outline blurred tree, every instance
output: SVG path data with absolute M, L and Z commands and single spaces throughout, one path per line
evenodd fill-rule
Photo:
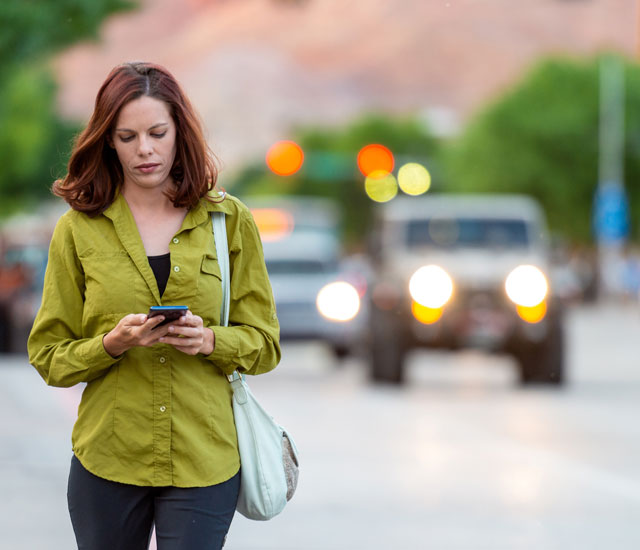
M 450 190 L 481 192 L 518 192 L 532 195 L 541 201 L 546 210 L 552 230 L 580 243 L 591 240 L 591 214 L 594 192 L 598 181 L 599 59 L 577 60 L 556 58 L 543 61 L 534 67 L 522 81 L 474 117 L 463 134 L 446 148 L 443 160 L 445 178 Z M 640 174 L 640 71 L 635 64 L 626 63 L 626 117 L 625 178 L 633 219 L 640 215 L 640 191 L 635 183 Z
M 423 122 L 417 118 L 393 118 L 380 115 L 366 115 L 346 127 L 332 128 L 310 128 L 300 129 L 294 133 L 294 140 L 301 146 L 305 156 L 302 168 L 292 176 L 278 176 L 269 171 L 265 163 L 256 163 L 248 166 L 229 183 L 229 187 L 237 195 L 274 195 L 282 194 L 322 196 L 333 199 L 343 211 L 343 232 L 348 246 L 361 247 L 364 243 L 372 212 L 376 205 L 364 192 L 364 177 L 359 171 L 357 165 L 357 153 L 364 146 L 371 143 L 380 143 L 389 148 L 395 156 L 395 172 L 405 162 L 421 162 L 433 173 L 433 162 L 437 149 L 437 141 L 430 133 Z
M 3 0 L 0 6 L 0 162 L 2 166 L 0 173 L 0 215 L 4 215 L 33 199 L 48 195 L 52 180 L 62 174 L 75 128 L 58 117 L 55 111 L 56 83 L 46 63 L 50 55 L 79 40 L 96 36 L 100 24 L 108 14 L 134 7 L 134 2 L 127 0 L 58 0 L 51 2 L 44 0 Z

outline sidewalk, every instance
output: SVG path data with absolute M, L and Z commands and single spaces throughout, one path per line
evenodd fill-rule
M 48 387 L 28 363 L 25 356 L 13 355 L 0 355 L 0 442 L 0 460 L 2 495 L 0 502 L 0 531 L 2 535 L 0 546 L 1 550 L 67 550 L 75 548 L 75 542 L 67 510 L 66 495 L 66 480 L 71 454 L 71 433 L 80 393 L 79 389 L 61 389 Z

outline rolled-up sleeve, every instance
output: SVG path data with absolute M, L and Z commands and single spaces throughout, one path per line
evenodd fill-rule
M 50 245 L 41 306 L 34 322 L 27 344 L 30 363 L 35 367 L 46 383 L 52 386 L 69 387 L 81 382 L 88 382 L 100 376 L 118 361 L 106 352 L 102 341 L 104 334 L 86 338 L 82 338 L 82 322 L 84 303 L 84 273 L 78 257 L 69 214 L 61 217 L 56 226 Z
M 267 372 L 275 368 L 280 360 L 279 328 L 273 295 L 265 264 L 261 240 L 255 223 L 248 209 L 241 208 L 237 220 L 231 220 L 232 227 L 228 225 L 231 282 L 230 290 L 229 327 L 217 326 L 210 327 L 215 333 L 215 348 L 208 358 L 222 369 L 225 374 L 232 374 L 234 370 L 253 375 Z

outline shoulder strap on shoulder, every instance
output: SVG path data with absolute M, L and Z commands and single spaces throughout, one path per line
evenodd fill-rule
M 217 254 L 217 258 L 221 273 L 222 281 L 222 300 L 220 320 L 220 325 L 224 326 L 228 326 L 229 314 L 230 292 L 230 280 L 229 257 L 225 217 L 224 212 L 215 211 L 211 213 L 212 219 L 213 233 Z

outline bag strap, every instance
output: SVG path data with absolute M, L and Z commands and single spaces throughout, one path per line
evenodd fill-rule
M 212 228 L 216 250 L 218 263 L 220 268 L 222 281 L 222 298 L 220 318 L 220 326 L 228 326 L 230 301 L 230 276 L 229 259 L 228 242 L 224 212 L 215 211 L 211 213 L 212 223 Z M 235 370 L 232 375 L 228 375 L 229 383 L 242 377 Z
M 222 299 L 220 321 L 220 326 L 228 326 L 229 314 L 230 291 L 229 284 L 230 273 L 229 266 L 229 255 L 226 229 L 225 216 L 224 212 L 216 211 L 212 213 L 212 222 L 215 246 L 217 253 L 217 258 L 221 273 L 222 281 Z

